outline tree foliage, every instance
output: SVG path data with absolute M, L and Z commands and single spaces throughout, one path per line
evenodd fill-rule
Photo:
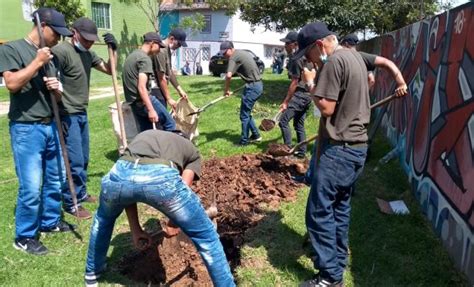
M 422 0 L 418 1 L 408 0 L 341 0 L 337 1 L 317 0 L 290 0 L 286 1 L 276 0 L 207 0 L 212 8 L 226 8 L 228 13 L 235 13 L 238 9 L 242 12 L 241 16 L 243 20 L 255 25 L 260 24 L 271 30 L 277 30 L 285 28 L 292 29 L 298 29 L 307 23 L 315 21 L 323 21 L 333 30 L 343 34 L 359 31 L 371 30 L 379 34 L 398 29 L 424 17 L 433 15 L 437 11 L 449 7 L 450 3 L 442 5 L 446 1 L 434 0 Z
M 66 23 L 70 25 L 77 19 L 84 16 L 86 11 L 82 5 L 80 0 L 35 0 L 33 4 L 35 8 L 46 7 L 53 8 L 62 13 L 65 17 Z

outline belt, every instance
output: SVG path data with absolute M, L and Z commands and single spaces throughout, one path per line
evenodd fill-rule
M 368 146 L 367 142 L 351 142 L 339 141 L 331 139 L 329 139 L 329 144 L 332 145 L 341 145 L 349 147 L 366 147 Z
M 17 123 L 28 124 L 49 124 L 53 121 L 51 117 L 45 117 L 38 120 L 34 121 L 23 121 Z
M 160 158 L 155 158 L 139 157 L 135 157 L 127 154 L 122 156 L 118 159 L 138 164 L 158 164 L 165 165 L 172 168 L 177 169 L 178 169 L 177 165 L 173 162 L 172 161 Z

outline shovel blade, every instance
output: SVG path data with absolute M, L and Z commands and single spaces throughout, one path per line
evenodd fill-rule
M 272 130 L 275 126 L 276 125 L 275 121 L 274 121 L 270 119 L 263 119 L 259 127 L 260 130 L 264 131 L 268 131 Z

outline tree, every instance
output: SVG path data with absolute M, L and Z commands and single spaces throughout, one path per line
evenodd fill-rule
M 53 8 L 62 13 L 65 17 L 66 22 L 69 26 L 77 19 L 81 17 L 85 16 L 85 9 L 82 5 L 80 0 L 34 0 L 33 4 L 35 8 L 44 7 L 48 7 Z
M 298 29 L 307 23 L 319 20 L 327 23 L 330 28 L 342 35 L 358 31 L 371 30 L 379 34 L 398 29 L 416 21 L 420 19 L 420 13 L 424 16 L 430 16 L 443 8 L 448 8 L 450 3 L 443 5 L 441 0 L 423 0 L 419 1 L 407 0 L 342 0 L 338 1 L 316 0 L 293 0 L 285 1 L 277 0 L 273 1 L 267 0 L 207 0 L 212 8 L 226 8 L 228 13 L 234 13 L 238 10 L 242 11 L 241 18 L 253 25 L 264 25 L 268 30 L 293 29 Z

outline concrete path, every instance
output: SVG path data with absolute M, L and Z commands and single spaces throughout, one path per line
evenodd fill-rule
M 102 87 L 104 88 L 99 88 L 91 89 L 90 92 L 90 101 L 109 97 L 113 97 L 115 96 L 114 92 L 113 87 Z M 10 103 L 9 105 L 9 101 L 3 101 L 5 102 L 0 102 L 0 116 L 8 114 Z M 123 95 L 123 89 L 121 85 L 119 88 L 119 94 L 122 94 L 121 99 L 124 100 Z

